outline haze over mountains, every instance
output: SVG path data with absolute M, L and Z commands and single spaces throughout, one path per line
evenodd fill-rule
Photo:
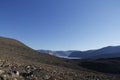
M 67 57 L 73 52 L 75 51 L 58 51 L 46 50 L 38 50 L 36 51 L 40 52 L 52 55 L 59 57 L 65 58 L 69 58 Z
M 105 47 L 100 49 L 93 50 L 83 51 L 75 51 L 77 50 L 72 51 L 68 50 L 70 51 L 58 51 L 44 50 L 39 50 L 37 51 L 47 53 L 58 57 L 60 57 L 72 59 L 82 59 L 91 58 L 95 59 L 102 58 L 109 58 L 120 57 L 120 46 L 107 46 L 109 47 Z

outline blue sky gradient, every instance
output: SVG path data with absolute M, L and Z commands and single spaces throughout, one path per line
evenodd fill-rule
M 109 46 L 120 45 L 120 0 L 0 0 L 0 36 L 2 36 L 14 38 L 19 40 L 31 47 L 35 49 L 40 49 L 59 50 L 84 50 L 100 48 L 105 46 Z

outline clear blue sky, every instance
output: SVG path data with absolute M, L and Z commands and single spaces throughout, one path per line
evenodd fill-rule
M 120 45 L 120 0 L 0 0 L 0 36 L 4 36 L 14 38 L 19 40 L 31 47 L 35 49 L 42 49 L 61 50 L 84 50 L 100 48 L 106 46 Z

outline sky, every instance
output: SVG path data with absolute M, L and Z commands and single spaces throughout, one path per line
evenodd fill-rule
M 0 36 L 3 36 L 13 38 L 18 40 L 29 46 L 34 49 L 59 50 L 83 50 L 96 49 L 107 46 L 115 46 L 120 45 L 120 0 L 0 0 Z

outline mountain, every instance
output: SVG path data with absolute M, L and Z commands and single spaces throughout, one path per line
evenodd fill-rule
M 36 51 L 17 40 L 9 38 L 1 37 L 0 38 L 0 59 L 3 60 L 1 59 L 5 60 L 4 59 L 8 61 L 8 62 L 22 64 L 35 64 L 42 63 L 56 65 L 56 64 L 61 66 L 65 65 L 64 66 L 68 66 L 68 68 L 71 64 L 72 65 L 70 60 L 60 58 L 47 54 L 43 54 L 43 53 L 41 54 Z M 67 62 L 67 65 L 66 64 Z
M 63 58 L 59 58 L 55 56 L 47 54 L 44 54 L 44 50 L 42 53 L 38 52 L 27 46 L 21 42 L 17 40 L 9 38 L 1 37 L 0 38 L 0 80 L 81 80 L 79 79 L 84 80 L 119 80 L 120 78 L 116 76 L 118 75 L 113 74 L 107 75 L 109 74 L 101 73 L 92 69 L 87 68 L 86 66 L 84 69 L 83 65 L 79 65 L 84 62 L 81 62 L 72 60 Z M 48 52 L 50 52 L 49 50 Z M 112 77 L 113 76 L 115 77 Z
M 94 58 L 98 59 L 96 58 L 109 58 L 120 57 L 120 46 L 107 46 L 109 47 L 105 47 L 100 49 L 95 50 L 81 51 L 75 50 L 69 51 L 71 50 L 67 51 L 58 51 L 44 50 L 38 50 L 38 52 L 46 53 L 52 55 L 53 55 L 57 57 L 65 58 L 70 59 L 80 59 L 91 58 L 95 59 Z
M 100 49 L 95 50 L 81 51 L 77 51 L 73 52 L 68 56 L 71 57 L 77 58 L 75 57 L 80 58 L 84 58 L 82 59 L 89 58 L 94 58 L 92 59 L 97 58 L 107 58 L 120 57 L 120 46 L 107 46 L 109 47 L 105 47 Z
M 0 38 L 0 80 L 57 80 L 55 79 L 60 80 L 60 78 L 64 79 L 65 80 L 70 80 L 74 78 L 76 76 L 67 77 L 70 75 L 65 73 L 68 72 L 71 74 L 71 69 L 74 74 L 80 74 L 80 72 L 79 71 L 75 71 L 75 69 L 81 69 L 82 71 L 82 68 L 81 68 L 75 64 L 74 63 L 72 60 L 69 60 L 60 58 L 47 54 L 39 53 L 31 48 L 27 46 L 21 42 L 17 40 L 9 38 L 1 37 Z M 64 76 L 59 76 L 62 74 L 67 74 Z M 76 77 L 76 80 L 79 80 L 79 75 L 77 79 Z

